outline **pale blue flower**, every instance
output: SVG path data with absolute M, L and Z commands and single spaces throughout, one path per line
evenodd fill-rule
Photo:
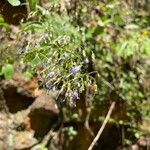
M 55 76 L 55 72 L 53 71 L 48 73 L 48 77 L 53 78 Z
M 74 74 L 78 73 L 80 70 L 80 66 L 76 66 L 71 69 L 71 73 Z
M 46 83 L 46 88 L 49 90 L 51 90 L 53 87 L 51 83 Z
M 79 94 L 76 92 L 74 92 L 72 96 L 73 100 L 75 100 L 79 99 Z

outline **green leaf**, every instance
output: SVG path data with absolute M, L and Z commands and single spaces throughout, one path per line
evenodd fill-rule
M 68 135 L 71 136 L 76 136 L 77 135 L 77 131 L 76 130 L 75 131 L 73 127 L 69 127 L 68 131 Z
M 9 80 L 12 79 L 12 78 L 14 74 L 14 69 L 13 65 L 9 64 L 6 64 L 6 65 L 2 67 L 2 71 L 1 74 L 4 75 L 5 79 Z
M 28 0 L 30 9 L 33 11 L 35 11 L 36 7 L 36 2 L 37 4 L 36 0 Z
M 4 23 L 5 21 L 2 15 L 0 15 L 0 23 Z
M 24 80 L 28 81 L 32 78 L 32 74 L 30 72 L 26 72 L 23 74 Z
M 21 4 L 20 0 L 6 0 L 13 6 L 19 6 Z
M 33 68 L 37 66 L 38 65 L 40 60 L 38 56 L 37 55 L 34 59 L 30 60 L 30 63 Z
M 135 133 L 135 137 L 138 139 L 140 136 L 141 135 L 137 132 Z

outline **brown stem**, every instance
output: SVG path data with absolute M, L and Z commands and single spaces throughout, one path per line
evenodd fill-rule
M 113 110 L 115 106 L 115 102 L 112 102 L 112 103 L 107 114 L 105 119 L 103 123 L 96 136 L 89 147 L 88 150 L 92 150 L 94 146 L 100 137 L 109 119 L 111 115 L 112 111 Z

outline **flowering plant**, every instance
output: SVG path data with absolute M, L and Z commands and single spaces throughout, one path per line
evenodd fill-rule
M 92 84 L 93 80 L 89 73 L 88 73 L 86 68 L 88 67 L 89 60 L 87 57 L 86 52 L 83 45 L 82 35 L 79 29 L 73 26 L 70 22 L 69 18 L 64 15 L 60 15 L 46 11 L 42 17 L 40 18 L 40 22 L 32 23 L 27 22 L 24 26 L 24 33 L 34 37 L 34 40 L 28 41 L 24 53 L 25 54 L 24 61 L 30 65 L 34 71 L 35 70 L 41 76 L 42 82 L 45 86 L 47 90 L 51 90 L 58 91 L 58 97 L 63 94 L 64 96 L 63 101 L 67 101 L 67 103 L 72 103 L 72 101 L 79 99 L 80 94 L 85 90 L 86 85 Z

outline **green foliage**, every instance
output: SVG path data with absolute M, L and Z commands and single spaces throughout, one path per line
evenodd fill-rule
M 39 21 L 33 22 L 28 22 L 23 25 L 23 32 L 34 33 L 36 30 L 36 35 L 40 36 L 33 41 L 29 42 L 26 50 L 24 54 L 24 62 L 29 64 L 36 73 L 38 71 L 41 77 L 43 82 L 48 90 L 59 90 L 59 95 L 63 94 L 65 96 L 63 101 L 71 105 L 75 102 L 74 100 L 79 98 L 80 93 L 84 91 L 87 84 L 92 84 L 92 79 L 89 74 L 87 74 L 85 69 L 87 65 L 85 61 L 87 58 L 86 53 L 82 44 L 82 36 L 76 27 L 71 24 L 68 16 L 64 15 L 59 15 L 56 13 L 47 11 L 43 9 L 36 13 L 40 13 L 41 17 Z M 42 66 L 40 71 L 39 66 Z
M 48 150 L 45 146 L 41 144 L 40 146 L 40 150 Z
M 118 103 L 122 102 L 127 107 L 124 111 L 121 107 L 120 109 L 125 112 L 124 116 L 125 120 L 117 119 L 112 121 L 121 125 L 126 125 L 135 138 L 139 138 L 138 124 L 137 122 L 142 118 L 146 118 L 150 117 L 149 105 L 150 89 L 150 74 L 149 69 L 150 65 L 149 61 L 150 57 L 150 52 L 149 47 L 150 43 L 149 24 L 149 20 L 147 16 L 140 17 L 136 15 L 132 9 L 119 0 L 101 2 L 99 1 L 82 1 L 77 5 L 73 2 L 65 7 L 66 11 L 62 12 L 59 8 L 61 4 L 59 1 L 50 1 L 50 10 L 42 8 L 39 5 L 36 12 L 34 12 L 26 23 L 22 24 L 21 32 L 18 38 L 27 37 L 31 40 L 24 40 L 22 48 L 23 64 L 26 64 L 26 70 L 24 74 L 25 80 L 30 80 L 35 73 L 40 79 L 47 90 L 58 91 L 58 96 L 60 101 L 75 106 L 76 102 L 85 91 L 87 87 L 91 87 L 88 94 L 88 99 L 92 104 L 92 110 L 100 110 L 101 114 L 105 111 L 108 104 L 114 100 Z M 6 79 L 12 78 L 13 74 L 13 66 L 3 63 L 2 72 Z M 81 121 L 80 114 L 75 113 L 69 116 L 71 120 Z M 68 130 L 68 136 L 72 137 L 78 133 L 71 126 Z M 30 0 L 29 2 L 31 10 L 35 10 L 36 4 L 34 0 Z M 129 139 L 125 139 L 126 144 L 131 144 Z M 98 115 L 96 119 L 103 120 Z M 4 21 L 1 17 L 0 20 L 3 24 Z M 91 94 L 93 98 L 89 98 Z
M 37 0 L 28 0 L 29 4 L 30 10 L 35 11 L 36 9 Z
M 3 17 L 0 15 L 0 26 L 4 26 L 5 25 L 5 21 Z
M 30 10 L 35 11 L 36 10 L 37 0 L 28 0 L 29 5 L 30 9 Z M 19 0 L 6 0 L 13 6 L 20 6 L 21 5 L 21 1 Z
M 67 132 L 68 136 L 73 137 L 77 135 L 77 131 L 75 130 L 74 129 L 72 126 L 68 128 Z
M 118 102 L 121 101 L 126 105 L 125 115 L 124 117 L 128 120 L 123 120 L 123 124 L 127 124 L 132 131 L 134 137 L 138 138 L 137 134 L 139 129 L 138 128 L 138 121 L 142 118 L 146 117 L 149 113 L 148 109 L 143 109 L 143 103 L 149 105 L 148 99 L 149 101 L 150 86 L 149 69 L 149 65 L 148 61 L 150 58 L 150 53 L 149 46 L 150 42 L 149 27 L 148 29 L 149 23 L 147 16 L 145 17 L 138 18 L 132 9 L 120 1 L 115 1 L 95 2 L 84 2 L 77 6 L 75 11 L 70 11 L 70 15 L 73 21 L 77 19 L 77 23 L 82 29 L 85 41 L 86 49 L 89 56 L 91 55 L 91 51 L 95 54 L 94 65 L 94 69 L 98 74 L 96 81 L 98 89 L 93 101 L 93 105 L 95 110 L 104 109 L 103 106 L 114 100 Z M 80 14 L 76 19 L 74 12 Z M 124 111 L 121 107 L 122 113 Z
M 5 79 L 9 80 L 12 79 L 12 78 L 14 74 L 14 69 L 13 65 L 9 64 L 7 64 L 3 66 L 1 71 L 0 75 L 4 75 Z
M 128 38 L 127 40 L 127 36 L 121 39 L 120 40 L 115 50 L 116 50 L 116 53 L 118 56 L 123 58 L 126 59 L 130 57 L 132 57 L 136 55 L 138 58 L 138 56 L 142 58 L 144 56 L 148 56 L 146 57 L 150 56 L 149 46 L 150 42 L 149 36 L 144 34 L 146 34 L 146 32 L 141 33 L 139 32 L 133 32 L 132 34 L 128 35 L 127 34 Z M 124 38 L 126 39 L 126 41 L 124 41 Z
M 3 17 L 3 16 L 0 15 L 0 28 L 10 29 L 9 28 L 9 26 L 5 21 Z
M 22 75 L 24 75 L 24 80 L 28 81 L 31 80 L 32 76 L 31 72 L 27 72 L 29 71 L 26 72 Z
M 136 115 L 144 111 L 140 106 L 142 101 L 147 101 L 148 97 L 148 92 L 144 90 L 143 79 L 143 71 L 148 73 L 148 64 L 146 63 L 143 67 L 139 67 L 139 64 L 145 63 L 144 60 L 149 58 L 150 54 L 149 47 L 149 42 L 150 44 L 148 29 L 144 28 L 141 23 L 134 24 L 136 20 L 132 10 L 127 7 L 122 11 L 124 4 L 119 1 L 109 1 L 107 4 L 95 2 L 82 2 L 73 10 L 70 9 L 69 16 L 66 12 L 60 15 L 58 10 L 52 10 L 53 7 L 49 10 L 39 7 L 37 12 L 35 12 L 35 16 L 38 16 L 37 20 L 25 23 L 22 28 L 23 32 L 33 37 L 33 40 L 28 42 L 24 55 L 24 62 L 33 69 L 32 70 L 39 74 L 42 79 L 43 83 L 48 90 L 58 90 L 60 95 L 64 95 L 63 100 L 70 104 L 74 103 L 73 99 L 78 97 L 85 89 L 89 85 L 91 84 L 93 89 L 95 89 L 92 94 L 95 92 L 97 87 L 98 87 L 97 93 L 93 99 L 94 107 L 98 107 L 104 103 L 106 103 L 110 100 L 111 94 L 116 95 L 114 99 L 125 101 L 129 107 L 127 110 L 127 117 L 131 119 L 131 124 L 135 123 Z M 97 77 L 94 79 L 91 75 L 92 73 L 88 71 L 89 63 L 89 58 L 91 63 L 93 63 L 92 71 L 97 73 Z M 92 13 L 94 15 L 88 15 Z
M 21 4 L 20 0 L 6 0 L 13 6 L 19 6 Z

